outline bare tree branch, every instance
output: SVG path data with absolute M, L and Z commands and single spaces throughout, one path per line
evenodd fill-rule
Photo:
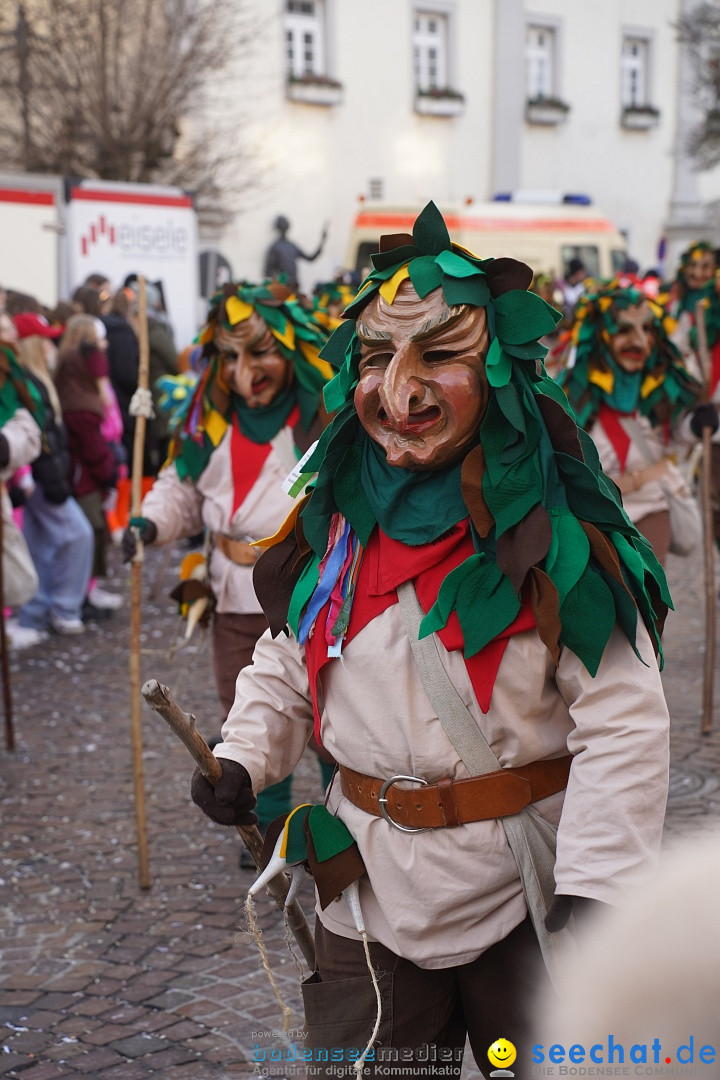
M 209 0 L 34 0 L 29 16 L 21 3 L 0 15 L 0 156 L 8 167 L 22 170 L 135 182 L 173 183 L 197 191 L 200 213 L 218 225 L 235 211 L 234 198 L 254 180 L 250 154 L 242 149 L 237 129 L 218 146 L 222 131 L 206 132 L 190 141 L 185 134 L 193 117 L 209 112 L 210 85 L 226 69 L 248 55 L 258 28 L 251 25 L 247 0 L 236 0 L 219 11 Z

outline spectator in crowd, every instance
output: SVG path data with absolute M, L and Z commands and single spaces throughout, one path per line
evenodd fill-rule
M 42 418 L 42 407 L 36 391 L 25 377 L 17 362 L 13 347 L 7 340 L 7 316 L 3 313 L 0 328 L 0 498 L 3 527 L 15 527 L 12 517 L 12 507 L 6 485 L 14 473 L 34 460 L 41 451 L 41 431 L 39 422 Z M 10 647 L 17 649 L 37 644 L 42 640 L 43 634 L 23 628 L 14 620 L 8 620 L 7 628 Z M 33 581 L 30 581 L 28 590 L 22 599 L 28 599 L 32 593 Z M 22 602 L 19 596 L 13 603 Z M 8 598 L 5 592 L 4 601 Z
M 94 579 L 104 579 L 107 574 L 106 549 L 109 536 L 104 506 L 114 490 L 119 470 L 116 458 L 102 433 L 105 408 L 98 383 L 108 376 L 107 358 L 100 348 L 95 320 L 87 315 L 75 315 L 69 320 L 59 350 L 56 384 L 66 426 L 68 431 L 73 493 L 92 526 L 94 534 L 93 578 L 88 594 L 87 617 L 118 609 L 122 603 L 121 597 L 100 587 Z
M 120 289 L 113 297 L 109 313 L 102 318 L 107 336 L 107 355 L 110 380 L 114 389 L 123 425 L 122 443 L 125 448 L 128 462 L 132 459 L 134 428 L 134 419 L 129 412 L 129 405 L 138 383 L 139 347 L 136 327 L 137 323 L 137 309 L 136 302 L 129 290 Z
M 60 634 L 79 634 L 85 630 L 81 615 L 91 573 L 94 541 L 92 527 L 71 493 L 68 439 L 52 374 L 56 361 L 56 348 L 53 338 L 54 328 L 43 324 L 37 315 L 16 316 L 23 327 L 16 347 L 19 362 L 37 389 L 44 406 L 43 449 L 32 465 L 32 487 L 23 504 L 23 532 L 39 578 L 37 593 L 17 611 L 19 626 L 40 635 L 49 628 Z
M 572 258 L 569 262 L 564 280 L 560 284 L 563 300 L 563 314 L 567 323 L 571 322 L 573 317 L 575 308 L 584 290 L 584 284 L 588 276 L 587 270 L 583 262 L 578 258 Z
M 143 472 L 145 476 L 156 476 L 167 457 L 170 434 L 170 418 L 157 407 L 160 394 L 156 385 L 161 376 L 178 374 L 177 350 L 165 307 L 160 283 L 146 282 L 147 321 L 149 352 L 149 385 L 152 392 L 156 415 L 146 423 L 145 455 Z M 137 279 L 129 285 L 136 297 L 138 290 Z

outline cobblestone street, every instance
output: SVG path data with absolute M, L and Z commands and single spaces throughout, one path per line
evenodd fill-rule
M 130 739 L 128 679 L 128 606 L 78 638 L 52 637 L 48 643 L 15 655 L 11 663 L 17 749 L 12 754 L 0 749 L 1 832 L 0 839 L 0 1077 L 40 1080 L 80 1076 L 116 1080 L 140 1080 L 154 1074 L 178 1080 L 209 1080 L 253 1073 L 253 1044 L 270 1048 L 293 1043 L 270 1033 L 281 1025 L 280 1011 L 252 945 L 241 938 L 244 897 L 252 875 L 238 868 L 239 839 L 233 831 L 210 824 L 189 799 L 192 759 L 160 718 L 143 708 L 144 761 L 151 889 L 139 888 Z M 672 559 L 668 569 L 677 611 L 667 622 L 665 683 L 672 719 L 672 777 L 666 831 L 668 842 L 692 830 L 720 825 L 720 706 L 716 706 L 713 733 L 700 736 L 704 623 L 702 565 L 694 559 Z M 167 684 L 183 708 L 194 713 L 205 737 L 217 733 L 218 715 L 208 644 L 200 640 L 168 660 L 168 648 L 183 627 L 167 597 L 184 551 L 178 545 L 167 566 L 164 552 L 150 550 L 146 561 L 142 674 Z M 293 1028 L 302 1027 L 298 972 L 287 950 L 274 904 L 263 898 L 257 909 L 281 992 L 293 1009 Z M 311 755 L 296 770 L 297 802 L 320 798 L 319 771 Z M 114 550 L 112 589 L 129 593 L 128 574 Z M 300 896 L 311 917 L 312 899 L 308 882 Z M 304 1075 L 276 1065 L 275 1075 Z

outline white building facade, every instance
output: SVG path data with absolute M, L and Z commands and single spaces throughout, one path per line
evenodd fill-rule
M 326 247 L 316 262 L 299 264 L 301 286 L 309 292 L 316 281 L 329 279 L 345 266 L 349 232 L 361 199 L 419 208 L 431 197 L 440 205 L 492 199 L 497 193 L 525 191 L 584 194 L 627 235 L 629 253 L 645 268 L 658 265 L 663 237 L 670 238 L 665 272 L 674 271 L 676 253 L 707 223 L 703 205 L 720 196 L 716 174 L 697 175 L 677 157 L 681 61 L 673 25 L 691 0 L 361 0 L 251 0 L 257 10 L 258 35 L 250 58 L 226 80 L 261 176 L 243 211 L 222 234 L 205 240 L 228 260 L 233 276 L 258 280 L 278 213 L 291 220 L 290 238 L 308 253 L 316 248 L 323 223 L 330 224 Z M 667 233 L 679 197 L 686 219 Z

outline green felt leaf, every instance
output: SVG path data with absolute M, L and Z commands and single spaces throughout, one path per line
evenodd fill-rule
M 509 579 L 501 573 L 496 564 L 487 563 L 478 567 L 466 583 L 458 598 L 457 606 L 458 616 L 463 627 L 464 645 L 464 655 L 468 658 L 476 654 L 514 621 L 520 609 L 520 602 Z
M 296 637 L 298 636 L 299 623 L 303 612 L 315 588 L 318 578 L 318 569 L 321 560 L 319 556 L 315 555 L 308 562 L 304 568 L 293 591 L 288 610 L 287 622 Z
M 501 340 L 510 344 L 521 345 L 539 338 L 553 331 L 561 315 L 537 294 L 521 290 L 510 290 L 495 298 L 496 331 Z
M 323 805 L 314 805 L 309 812 L 308 823 L 318 863 L 329 859 L 350 847 L 355 842 L 347 827 L 339 818 L 335 817 Z
M 512 363 L 510 358 L 503 350 L 498 338 L 494 338 L 490 345 L 485 361 L 485 369 L 487 378 L 490 385 L 497 388 L 505 386 L 509 382 L 512 371 Z
M 403 245 L 402 246 L 371 255 L 371 261 L 375 270 L 385 271 L 390 268 L 398 267 L 407 262 L 418 257 L 421 253 L 415 245 Z
M 590 554 L 590 546 L 587 536 L 575 516 L 566 511 L 554 508 L 549 511 L 552 527 L 552 537 L 543 568 L 553 582 L 557 590 L 561 608 L 564 601 L 583 575 L 587 566 Z
M 596 675 L 605 647 L 616 621 L 615 605 L 611 591 L 594 568 L 588 567 L 560 605 L 560 616 L 562 627 L 560 639 L 583 663 L 592 677 Z M 587 616 L 592 612 L 592 618 Z
M 319 353 L 320 358 L 327 361 L 336 369 L 340 369 L 345 360 L 347 347 L 355 332 L 355 326 L 352 320 L 343 322 L 335 329 L 321 349 Z
M 363 487 L 358 481 L 362 456 L 362 447 L 358 442 L 347 449 L 335 472 L 332 484 L 332 491 L 337 508 L 350 523 L 356 533 L 361 544 L 366 547 L 372 531 L 376 523 L 376 518 Z
M 643 661 L 636 645 L 636 640 L 638 609 L 633 599 L 623 587 L 602 568 L 597 569 L 613 596 L 617 620 L 622 630 L 638 658 Z
M 520 345 L 512 345 L 506 342 L 503 343 L 504 351 L 512 357 L 523 360 L 531 360 L 544 359 L 548 351 L 547 347 L 535 341 Z
M 411 261 L 408 268 L 411 281 L 419 297 L 423 298 L 442 284 L 443 277 L 442 272 L 436 264 L 436 259 L 432 256 L 422 256 Z
M 353 374 L 347 362 L 332 380 L 326 384 L 323 390 L 323 397 L 326 410 L 330 413 L 335 412 L 341 408 L 345 402 L 354 381 Z
M 422 620 L 420 625 L 419 640 L 443 628 L 456 605 L 458 594 L 465 584 L 467 580 L 484 560 L 484 555 L 472 555 L 452 571 L 446 575 L 442 582 L 435 602 Z
M 505 492 L 501 500 L 493 495 L 486 495 L 486 501 L 495 521 L 495 533 L 497 538 L 521 521 L 540 500 L 542 479 L 537 458 L 529 457 L 523 459 L 509 469 L 504 480 Z
M 526 414 L 523 410 L 520 396 L 516 387 L 512 383 L 498 388 L 496 395 L 496 400 L 502 413 L 513 428 L 524 436 L 527 434 Z
M 373 284 L 366 289 L 349 304 L 345 307 L 344 315 L 350 320 L 354 321 L 372 299 L 377 295 L 380 283 L 380 281 L 375 279 L 373 275 Z M 354 323 L 351 321 L 350 324 L 354 333 Z
M 304 822 L 313 807 L 309 805 L 297 809 L 290 818 L 286 828 L 287 835 L 286 850 L 286 860 L 288 864 L 293 865 L 304 861 L 307 857 L 307 843 L 304 831 Z
M 413 232 L 413 240 L 421 253 L 427 255 L 436 255 L 445 250 L 450 250 L 451 243 L 446 224 L 437 206 L 431 201 L 424 208 L 414 223 Z
M 458 278 L 477 276 L 479 271 L 477 262 L 472 262 L 463 256 L 452 251 L 444 250 L 436 257 L 437 266 L 447 275 Z
M 467 304 L 478 307 L 486 307 L 491 299 L 490 291 L 484 275 L 478 275 L 461 279 L 443 275 L 442 284 L 443 294 L 448 306 Z

